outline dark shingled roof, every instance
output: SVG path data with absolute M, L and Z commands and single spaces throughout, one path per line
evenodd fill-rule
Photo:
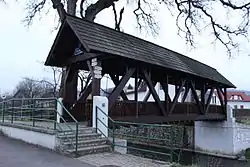
M 73 31 L 79 40 L 87 50 L 92 51 L 96 51 L 106 53 L 131 59 L 155 65 L 161 67 L 182 72 L 189 74 L 221 83 L 228 87 L 236 87 L 224 77 L 215 69 L 209 66 L 190 58 L 178 53 L 157 45 L 125 33 L 116 31 L 110 28 L 73 16 L 67 15 L 59 31 L 64 31 L 63 29 L 68 25 Z M 60 60 L 57 55 L 53 52 L 53 48 L 55 47 L 57 39 L 56 39 L 45 65 L 56 65 L 51 62 L 51 57 L 56 56 L 58 61 Z M 60 34 L 56 37 L 59 38 Z

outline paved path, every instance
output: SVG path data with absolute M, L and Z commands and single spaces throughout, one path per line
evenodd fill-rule
M 131 155 L 132 154 L 128 154 L 110 153 L 100 153 L 98 154 L 91 154 L 80 157 L 78 159 L 86 163 L 94 165 L 98 167 L 105 166 L 105 165 L 109 166 L 126 167 L 170 167 L 170 165 L 168 162 L 158 161 L 150 159 L 140 157 Z
M 15 140 L 5 137 L 0 134 L 0 167 L 94 167 L 75 159 L 69 158 L 44 148 L 42 148 L 32 145 L 27 144 L 21 141 Z

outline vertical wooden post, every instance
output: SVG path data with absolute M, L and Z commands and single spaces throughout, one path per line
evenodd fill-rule
M 136 103 L 136 116 L 137 118 L 139 114 L 138 111 L 139 113 L 138 108 L 138 68 L 136 68 L 135 77 L 135 86 L 134 90 L 135 88 L 134 94 L 135 92 L 134 97 L 134 99 Z
M 99 61 L 96 62 L 98 63 L 94 66 L 93 67 L 93 71 L 92 86 L 92 97 L 95 96 L 99 96 L 100 94 L 100 88 L 101 74 L 97 74 L 97 70 L 95 69 L 100 68 L 101 68 L 101 62 Z M 99 71 L 101 71 L 100 69 Z
M 224 103 L 226 112 L 227 114 L 227 88 L 224 88 Z
M 204 114 L 206 109 L 205 102 L 205 95 L 206 91 L 205 93 L 206 88 L 205 84 L 203 84 L 201 90 L 201 100 L 202 110 L 202 114 Z
M 165 79 L 165 85 L 162 85 L 163 89 L 165 89 L 165 107 L 168 114 L 169 112 L 169 101 L 168 96 L 169 98 L 168 91 L 169 93 L 168 86 L 169 81 L 168 74 Z

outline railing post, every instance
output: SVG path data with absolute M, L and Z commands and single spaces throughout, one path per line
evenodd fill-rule
M 12 104 L 10 105 L 12 105 L 11 118 L 11 123 L 13 123 L 14 110 L 14 100 L 12 100 Z
M 56 130 L 57 114 L 57 99 L 55 99 L 55 103 L 54 114 L 54 130 Z
M 115 142 L 115 125 L 114 127 L 115 123 L 113 121 L 112 123 L 112 149 L 114 152 Z
M 95 121 L 96 119 L 95 123 L 96 133 L 98 133 L 98 129 L 97 125 L 98 117 L 97 115 L 98 111 L 98 107 L 96 105 L 95 116 Z
M 4 116 L 5 110 L 5 102 L 3 102 L 3 106 L 2 117 L 2 122 L 4 122 L 4 118 L 5 114 Z
M 35 110 L 35 100 L 33 98 L 31 107 L 32 109 L 32 125 L 34 128 L 35 124 L 35 117 L 34 119 L 35 115 L 35 112 L 34 114 Z
M 75 144 L 76 144 L 75 150 L 76 154 L 77 154 L 78 150 L 78 123 L 76 121 L 76 140 L 75 138 L 76 142 Z

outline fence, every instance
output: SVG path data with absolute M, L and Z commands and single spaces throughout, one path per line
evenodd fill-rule
M 122 122 L 114 120 L 106 114 L 105 114 L 103 110 L 97 106 L 95 110 L 96 118 L 96 132 L 100 133 L 107 138 L 111 139 L 111 143 L 112 147 L 126 147 L 130 153 L 137 154 L 146 155 L 140 153 L 147 153 L 146 157 L 149 158 L 157 159 L 161 160 L 162 159 L 166 160 L 167 159 L 172 162 L 175 157 L 175 161 L 179 161 L 181 154 L 181 150 L 177 148 L 179 148 L 185 144 L 183 138 L 187 132 L 186 133 L 185 126 L 169 125 L 151 124 L 147 124 L 127 122 Z M 127 140 L 128 145 L 126 146 L 117 144 L 115 141 L 116 138 L 123 139 Z M 98 114 L 104 114 L 108 119 L 108 127 L 98 116 Z M 97 124 L 101 124 L 108 128 L 108 136 L 104 134 Z
M 16 124 L 27 126 L 42 128 L 49 129 L 66 134 L 68 132 L 72 133 L 75 137 L 75 142 L 68 138 L 67 139 L 71 144 L 77 155 L 78 147 L 78 129 L 79 123 L 70 113 L 58 99 L 52 98 L 24 98 L 20 99 L 12 99 L 5 101 L 0 102 L 0 111 L 1 122 L 5 123 Z M 68 115 L 74 121 L 69 124 L 64 118 L 62 114 L 57 111 L 57 107 L 61 107 L 64 113 Z M 60 122 L 57 122 L 57 117 L 60 117 Z

